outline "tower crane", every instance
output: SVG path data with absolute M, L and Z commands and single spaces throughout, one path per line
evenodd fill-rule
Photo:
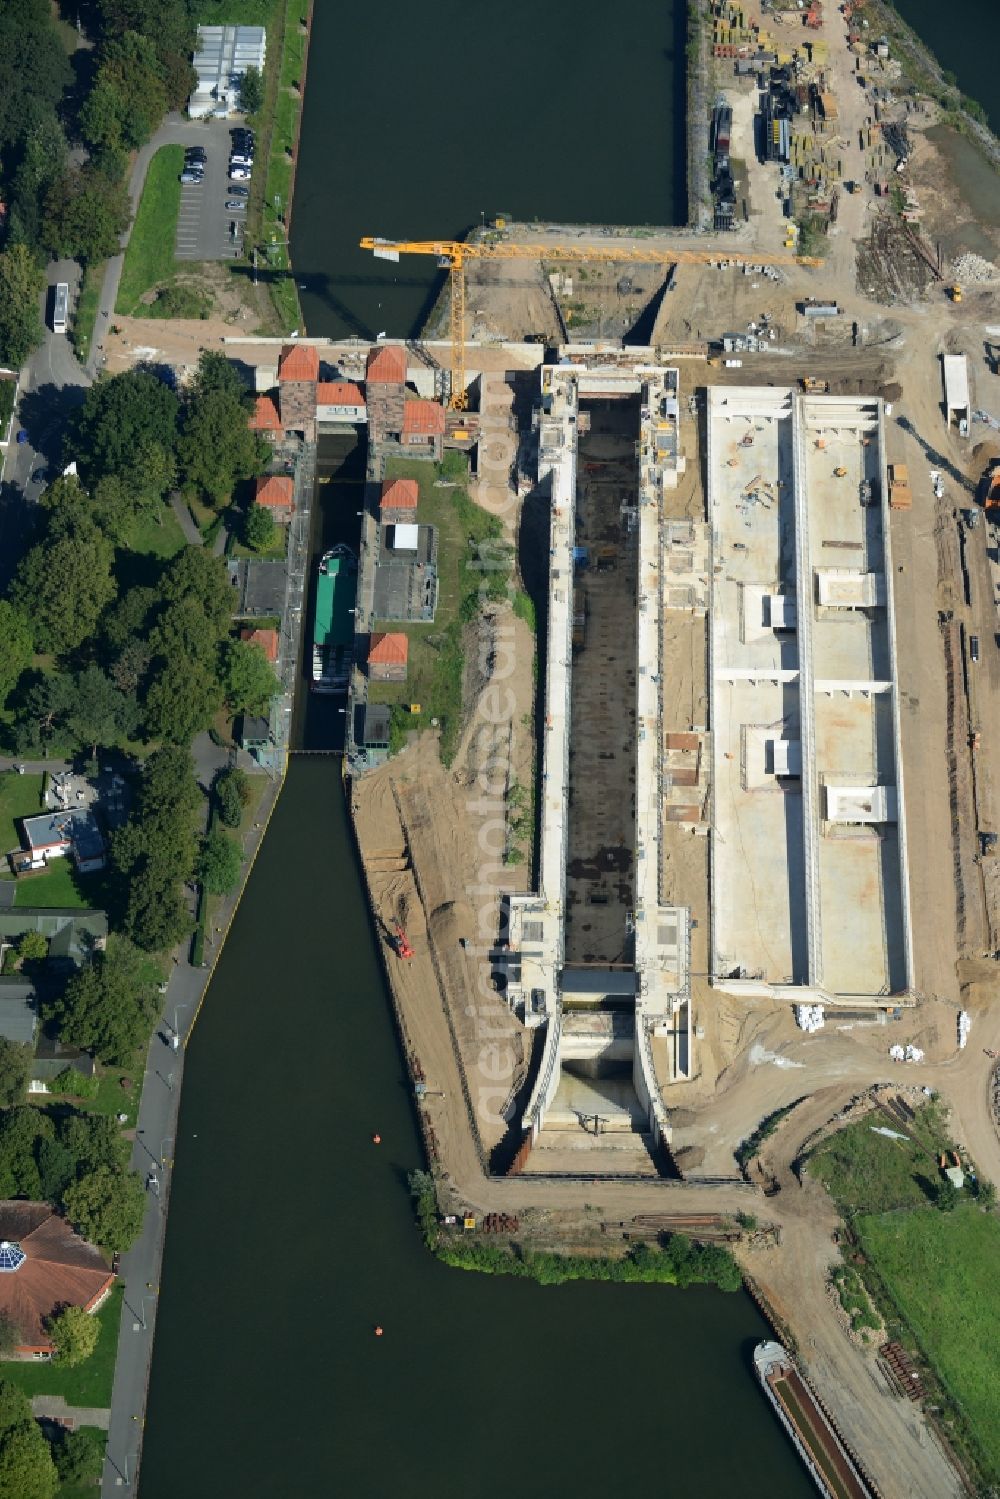
M 450 272 L 451 312 L 452 385 L 450 404 L 452 409 L 464 410 L 468 402 L 465 377 L 466 263 L 472 260 L 547 260 L 563 263 L 589 262 L 673 264 L 704 264 L 721 260 L 738 265 L 821 265 L 821 259 L 790 254 L 764 253 L 747 254 L 720 250 L 698 250 L 683 248 L 642 249 L 612 244 L 601 245 L 518 243 L 499 238 L 470 242 L 443 240 L 431 241 L 399 241 L 367 236 L 360 241 L 360 247 L 373 253 L 375 257 L 397 262 L 402 254 L 434 256 L 439 267 Z

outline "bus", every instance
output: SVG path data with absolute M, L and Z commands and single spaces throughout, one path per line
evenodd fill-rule
M 52 321 L 52 330 L 57 333 L 65 333 L 67 328 L 69 290 L 68 283 L 56 283 L 54 290 Z

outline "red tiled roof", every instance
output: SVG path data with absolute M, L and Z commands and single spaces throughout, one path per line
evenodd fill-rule
M 444 434 L 446 418 L 445 408 L 432 400 L 416 399 L 407 401 L 404 406 L 402 430 L 403 435 L 422 435 L 433 436 Z
M 303 344 L 291 344 L 283 346 L 279 360 L 278 377 L 279 381 L 317 382 L 319 373 L 319 355 L 317 347 Z
M 353 405 L 361 407 L 365 405 L 365 398 L 358 384 L 351 382 L 318 382 L 316 395 L 317 405 Z
M 368 383 L 397 384 L 405 384 L 407 372 L 407 359 L 405 350 L 402 346 L 386 345 L 371 350 L 368 355 L 366 372 Z
M 0 1274 L 0 1309 L 21 1331 L 21 1348 L 51 1350 L 53 1344 L 45 1328 L 45 1320 L 63 1306 L 72 1305 L 94 1309 L 114 1283 L 114 1277 L 97 1248 L 76 1234 L 65 1220 L 56 1216 L 48 1203 L 8 1200 L 0 1202 L 0 1239 L 18 1245 L 25 1258 L 17 1269 Z
M 294 483 L 292 477 L 274 475 L 257 478 L 255 498 L 256 503 L 273 508 L 292 510 L 294 506 Z
M 253 412 L 249 419 L 248 424 L 251 430 L 262 431 L 281 431 L 282 427 L 279 414 L 273 398 L 269 395 L 260 395 L 255 400 Z
M 419 488 L 416 480 L 399 479 L 383 482 L 379 507 L 383 510 L 415 510 L 418 504 Z
M 371 638 L 368 660 L 370 664 L 393 665 L 406 664 L 408 659 L 408 637 L 401 633 L 374 633 Z
M 268 661 L 274 663 L 278 658 L 278 635 L 276 630 L 272 628 L 264 629 L 256 629 L 246 628 L 241 631 L 241 640 L 256 645 L 263 651 Z

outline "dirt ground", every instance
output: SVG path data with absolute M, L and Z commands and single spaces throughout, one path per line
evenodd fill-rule
M 104 344 L 104 370 L 113 375 L 145 362 L 170 364 L 183 379 L 185 373 L 194 369 L 203 349 L 220 349 L 225 338 L 251 334 L 259 325 L 262 308 L 258 304 L 262 291 L 235 277 L 221 264 L 207 263 L 176 277 L 175 282 L 211 294 L 213 311 L 208 318 L 184 319 L 145 318 L 116 315 Z

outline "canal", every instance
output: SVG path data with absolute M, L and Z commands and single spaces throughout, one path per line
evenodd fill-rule
M 455 1499 L 487 1490 L 599 1499 L 617 1491 L 794 1499 L 812 1493 L 800 1464 L 752 1379 L 749 1355 L 766 1328 L 748 1297 L 701 1288 L 580 1284 L 552 1288 L 449 1270 L 425 1252 L 414 1226 L 404 1175 L 421 1162 L 408 1093 L 355 859 L 336 759 L 304 755 L 294 760 L 188 1050 L 141 1473 L 142 1499 L 334 1495 Z
M 958 86 L 965 95 L 979 102 L 986 111 L 993 132 L 1000 131 L 1000 99 L 996 85 L 995 37 L 997 16 L 996 0 L 954 0 L 946 5 L 939 0 L 894 0 L 896 10 L 936 56 L 942 67 L 955 75 Z
M 418 240 L 462 236 L 483 217 L 503 212 L 524 220 L 666 225 L 685 223 L 685 0 L 624 0 L 610 10 L 602 0 L 580 0 L 570 8 L 524 0 L 443 10 L 391 0 L 378 5 L 340 6 L 321 0 L 315 5 L 291 234 L 292 255 L 306 324 L 310 334 L 372 337 L 384 330 L 397 337 L 417 331 L 440 283 L 432 260 L 409 257 L 394 266 L 356 248 L 363 234 Z

